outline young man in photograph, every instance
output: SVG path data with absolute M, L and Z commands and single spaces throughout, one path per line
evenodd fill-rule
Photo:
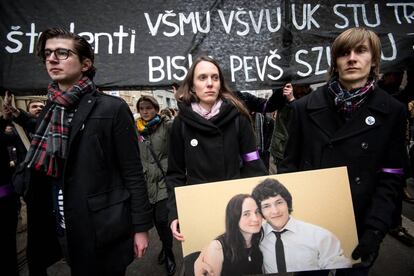
M 261 182 L 253 189 L 252 196 L 255 200 L 263 217 L 266 221 L 263 225 L 263 236 L 260 242 L 260 249 L 263 255 L 263 268 L 265 273 L 280 273 L 297 271 L 320 270 L 325 270 L 351 267 L 351 261 L 344 254 L 339 240 L 329 231 L 321 227 L 301 221 L 291 216 L 292 209 L 292 197 L 289 191 L 278 180 L 268 178 Z

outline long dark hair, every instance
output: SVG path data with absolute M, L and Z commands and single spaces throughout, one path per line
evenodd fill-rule
M 245 250 L 246 246 L 245 240 L 240 230 L 239 223 L 242 213 L 242 206 L 245 199 L 250 198 L 254 199 L 248 194 L 238 194 L 231 198 L 227 205 L 226 209 L 225 228 L 225 233 L 218 238 L 222 237 L 225 243 L 229 250 L 223 251 L 224 257 L 228 259 L 233 263 L 240 261 L 241 253 Z M 252 248 L 258 247 L 261 235 L 261 231 L 258 233 L 253 234 L 251 244 Z
M 198 102 L 199 100 L 195 93 L 192 92 L 193 82 L 195 69 L 198 64 L 202 61 L 206 61 L 212 63 L 217 67 L 219 74 L 220 83 L 219 98 L 228 100 L 231 103 L 243 114 L 250 118 L 249 112 L 245 106 L 234 94 L 230 89 L 226 83 L 221 69 L 217 61 L 214 59 L 207 56 L 199 56 L 194 62 L 190 68 L 184 80 L 178 89 L 175 97 L 177 101 L 182 102 L 186 104 L 190 104 L 193 102 Z

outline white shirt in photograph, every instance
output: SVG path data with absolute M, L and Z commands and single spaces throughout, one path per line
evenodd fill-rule
M 281 236 L 284 247 L 286 266 L 287 272 L 314 270 L 342 268 L 347 268 L 352 266 L 351 260 L 344 255 L 340 242 L 332 233 L 325 229 L 290 217 L 288 222 L 281 231 L 286 230 Z M 271 226 L 267 222 L 263 224 L 264 237 L 260 244 L 260 248 L 263 254 L 263 265 L 265 273 L 278 273 L 276 261 L 275 249 L 276 237 Z

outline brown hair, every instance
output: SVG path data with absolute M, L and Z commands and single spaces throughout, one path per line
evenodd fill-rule
M 160 108 L 159 104 L 155 98 L 151 96 L 147 95 L 144 95 L 140 97 L 136 104 L 136 108 L 138 113 L 139 111 L 139 105 L 140 103 L 145 101 L 148 102 L 153 105 L 153 106 L 158 113 Z
M 92 66 L 85 72 L 83 72 L 83 75 L 86 76 L 92 80 L 94 77 L 97 69 L 93 66 L 94 60 L 94 53 L 92 48 L 90 44 L 86 40 L 86 39 L 78 35 L 61 28 L 51 28 L 44 31 L 41 35 L 36 45 L 36 50 L 37 54 L 44 62 L 46 61 L 44 53 L 46 42 L 49 39 L 55 38 L 70 39 L 74 41 L 74 49 L 79 58 L 81 62 L 86 59 L 91 59 Z
M 371 70 L 369 76 L 374 79 L 378 81 L 379 75 L 381 55 L 381 43 L 378 36 L 372 31 L 362 27 L 355 27 L 347 30 L 343 32 L 338 36 L 337 36 L 332 45 L 331 52 L 331 64 L 329 72 L 329 77 L 331 78 L 338 75 L 336 67 L 336 62 L 337 58 L 341 56 L 345 53 L 355 48 L 360 45 L 367 40 L 369 45 L 372 56 L 372 65 Z
M 220 83 L 219 98 L 228 100 L 230 102 L 243 114 L 245 114 L 250 119 L 250 115 L 247 109 L 244 105 L 233 93 L 229 88 L 225 82 L 223 74 L 221 69 L 217 61 L 207 56 L 199 56 L 194 62 L 190 68 L 184 80 L 177 91 L 175 97 L 177 101 L 187 104 L 194 102 L 198 102 L 199 100 L 195 93 L 192 92 L 195 68 L 201 61 L 205 61 L 209 62 L 213 64 L 217 67 L 219 74 Z
M 225 214 L 225 232 L 222 236 L 229 250 L 225 250 L 228 252 L 224 252 L 226 258 L 230 259 L 233 263 L 239 261 L 242 257 L 240 253 L 245 249 L 247 245 L 240 228 L 239 223 L 242 216 L 243 208 L 243 204 L 247 198 L 255 199 L 251 195 L 245 194 L 237 194 L 231 198 L 226 207 Z M 262 229 L 258 233 L 254 233 L 252 237 L 251 244 L 253 248 L 258 248 L 260 240 L 262 233 Z
M 30 99 L 27 104 L 26 107 L 26 111 L 29 112 L 30 105 L 33 103 L 42 103 L 44 106 L 44 101 L 39 99 Z

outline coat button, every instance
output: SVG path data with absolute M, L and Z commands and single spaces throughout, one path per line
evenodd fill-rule
M 365 150 L 368 149 L 368 143 L 364 142 L 361 143 L 361 148 Z
M 357 185 L 358 185 L 362 182 L 361 181 L 360 177 L 355 177 L 355 179 L 354 180 Z

